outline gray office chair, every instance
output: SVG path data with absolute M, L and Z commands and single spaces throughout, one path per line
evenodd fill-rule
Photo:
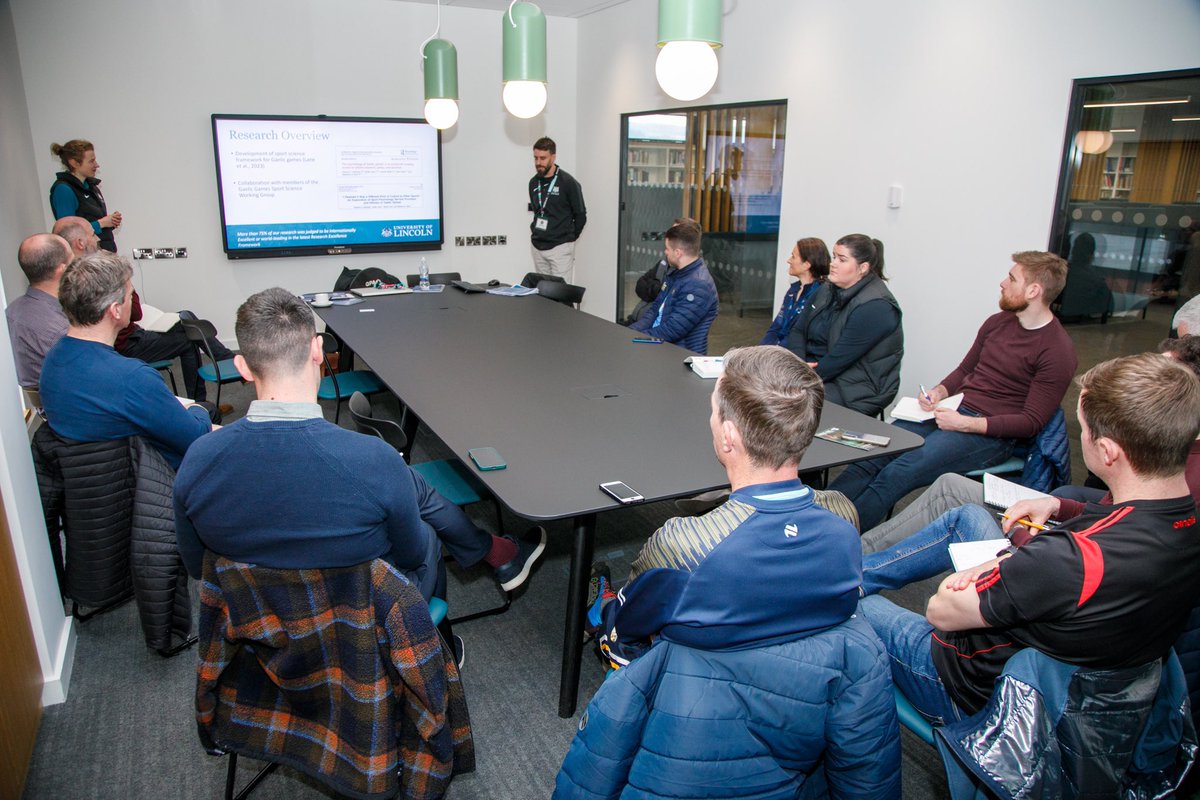
M 540 296 L 565 304 L 573 308 L 578 308 L 586 291 L 585 287 L 576 286 L 562 281 L 553 281 L 541 280 L 536 287 Z
M 461 275 L 457 272 L 447 272 L 445 273 L 432 273 L 428 276 L 430 285 L 449 285 L 452 281 L 461 280 Z M 419 281 L 419 274 L 408 274 L 406 277 L 406 285 L 411 288 L 418 285 Z

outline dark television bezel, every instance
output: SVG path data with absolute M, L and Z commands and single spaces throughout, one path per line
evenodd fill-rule
M 371 117 L 361 116 L 232 114 L 213 113 L 210 118 L 220 218 L 220 231 L 222 248 L 228 260 L 320 256 L 337 256 L 365 253 L 439 251 L 445 246 L 444 186 L 442 165 L 442 131 L 435 128 L 437 161 L 439 237 L 437 242 L 386 242 L 337 246 L 319 246 L 262 248 L 229 250 L 221 170 L 220 152 L 217 140 L 217 120 L 257 120 L 295 122 L 348 122 L 393 123 L 429 125 L 426 120 L 418 118 Z

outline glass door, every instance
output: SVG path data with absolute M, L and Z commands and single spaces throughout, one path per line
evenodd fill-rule
M 645 300 L 636 293 L 638 278 L 655 266 L 663 254 L 662 235 L 679 216 L 695 219 L 704 231 L 702 254 L 718 288 L 722 308 L 710 332 L 709 352 L 720 353 L 735 345 L 757 343 L 772 319 L 786 120 L 786 100 L 758 104 L 714 106 L 666 112 L 648 112 L 623 116 L 623 154 L 618 269 L 617 320 L 626 321 Z

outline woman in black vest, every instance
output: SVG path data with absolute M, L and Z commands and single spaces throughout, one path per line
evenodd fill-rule
M 120 212 L 109 213 L 99 186 L 100 180 L 95 177 L 99 167 L 92 144 L 86 140 L 74 139 L 62 145 L 51 144 L 51 153 L 59 158 L 66 170 L 56 174 L 56 180 L 50 190 L 50 204 L 56 220 L 68 216 L 78 216 L 90 222 L 100 241 L 98 246 L 108 251 L 116 253 L 114 230 L 120 226 L 122 219 Z
M 885 285 L 883 243 L 861 234 L 851 234 L 838 240 L 834 248 L 827 282 L 818 289 L 793 326 L 786 347 L 805 359 L 824 380 L 827 400 L 869 415 L 876 415 L 892 401 L 898 388 L 903 346 L 900 307 Z

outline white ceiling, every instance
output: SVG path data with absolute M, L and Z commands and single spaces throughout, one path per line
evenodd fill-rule
M 568 17 L 582 17 L 595 12 L 624 3 L 627 0 L 533 0 L 547 16 Z M 441 0 L 442 6 L 454 6 L 506 12 L 512 0 Z M 436 6 L 438 0 L 409 0 Z

